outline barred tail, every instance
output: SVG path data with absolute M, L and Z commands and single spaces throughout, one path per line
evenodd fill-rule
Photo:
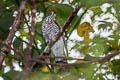
M 65 57 L 64 50 L 64 44 L 63 37 L 61 37 L 54 45 L 52 48 L 52 52 L 53 52 L 55 56 L 61 56 Z M 67 63 L 67 60 L 66 60 L 62 58 L 57 58 L 55 59 L 56 63 Z

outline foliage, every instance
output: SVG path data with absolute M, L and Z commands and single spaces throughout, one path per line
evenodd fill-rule
M 88 22 L 86 22 L 82 23 L 79 27 L 78 25 L 77 32 L 80 37 L 84 37 L 85 43 L 88 44 L 90 43 L 89 32 L 94 32 L 93 28 L 92 28 Z
M 64 0 L 61 3 L 60 0 L 36 0 L 37 10 L 37 15 L 38 19 L 36 23 L 36 28 L 34 42 L 33 54 L 32 57 L 36 57 L 40 55 L 41 51 L 42 52 L 46 45 L 45 39 L 43 38 L 41 30 L 41 26 L 44 19 L 51 10 L 55 10 L 57 15 L 56 19 L 62 28 L 64 24 L 72 13 L 72 12 L 76 6 L 76 4 L 81 2 L 82 3 L 82 7 L 83 13 L 81 12 L 78 16 L 77 14 L 71 23 L 65 34 L 65 42 L 66 52 L 71 53 L 67 55 L 69 58 L 70 54 L 76 54 L 72 52 L 78 52 L 79 54 L 84 56 L 84 60 L 75 60 L 74 64 L 75 63 L 85 63 L 94 59 L 98 59 L 105 56 L 105 55 L 114 53 L 119 48 L 120 28 L 120 1 L 118 0 L 73 0 L 72 2 L 68 0 L 68 4 L 63 4 Z M 51 72 L 47 66 L 42 64 L 37 67 L 36 71 L 32 73 L 31 80 L 39 80 L 37 79 L 46 80 L 76 80 L 80 79 L 91 80 L 110 80 L 109 75 L 111 75 L 113 80 L 114 79 L 119 80 L 120 76 L 120 62 L 119 58 L 117 59 L 113 58 L 112 60 L 105 63 L 99 63 L 85 64 L 77 66 L 71 66 L 66 68 L 66 70 L 59 71 L 55 69 L 54 68 L 54 73 Z M 16 13 L 18 10 L 19 5 L 21 2 L 21 0 L 0 0 L 0 40 L 6 40 L 7 37 L 11 28 L 15 17 L 16 17 Z M 31 17 L 30 8 L 31 7 L 30 3 L 28 3 L 26 8 L 24 16 L 22 17 L 21 24 L 19 29 L 16 33 L 13 42 L 12 47 L 13 47 L 20 50 L 21 51 L 25 54 L 28 47 L 28 43 L 30 38 L 29 32 L 30 28 Z M 18 66 L 23 70 L 24 68 L 23 60 L 17 55 L 11 51 L 7 56 L 0 72 L 0 76 L 6 80 L 23 80 L 23 71 L 20 71 L 15 70 L 16 68 L 14 64 L 17 62 Z M 78 36 L 77 39 L 75 39 L 71 38 L 71 35 L 75 36 L 75 32 Z M 106 8 L 105 12 L 101 7 L 105 5 L 110 5 Z M 90 15 L 89 22 L 85 16 L 91 14 L 93 15 Z M 5 72 L 7 67 L 11 69 L 7 72 Z M 84 38 L 83 40 L 79 40 L 79 38 Z M 71 45 L 70 43 L 71 42 L 75 45 Z M 110 16 L 103 16 L 107 14 Z M 51 61 L 47 60 L 45 61 L 49 62 Z M 1 46 L 0 44 L 0 48 L 4 46 Z M 45 14 L 42 16 L 40 15 Z M 111 33 L 108 35 L 106 34 Z M 88 13 L 91 12 L 93 13 Z

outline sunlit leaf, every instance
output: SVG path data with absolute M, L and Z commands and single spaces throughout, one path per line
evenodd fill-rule
M 112 36 L 108 36 L 114 40 L 110 40 L 108 41 L 112 47 L 113 50 L 118 48 L 119 44 L 118 46 L 118 41 L 120 37 L 119 35 L 110 35 Z
M 100 16 L 101 13 L 103 13 L 101 8 L 99 6 L 95 7 L 91 8 L 91 9 L 93 12 L 93 17 L 92 15 L 91 19 L 93 22 L 95 20 L 95 16 L 98 16 L 96 15 Z
M 80 36 L 84 36 L 85 34 L 90 32 L 94 32 L 94 31 L 91 25 L 89 24 L 91 23 L 86 22 L 82 23 L 82 24 L 78 26 L 77 31 L 78 35 Z
M 44 72 L 49 72 L 48 67 L 45 66 L 40 69 Z
M 88 54 L 89 52 L 89 46 L 85 46 L 81 47 L 80 49 L 78 49 L 81 53 Z
M 84 75 L 84 78 L 87 80 L 91 80 L 93 78 L 94 72 L 94 68 L 97 66 L 93 64 L 89 64 L 91 65 L 87 65 L 79 67 L 80 73 L 81 71 Z
M 102 9 L 98 6 L 96 7 L 91 8 L 91 9 L 94 13 L 94 17 L 96 15 L 100 16 L 101 12 L 102 14 Z
M 89 37 L 89 32 L 94 32 L 93 28 L 92 27 L 88 22 L 86 22 L 82 23 L 82 24 L 78 26 L 77 31 L 78 35 L 82 37 L 84 37 L 86 45 L 87 43 L 88 45 L 91 41 Z
M 107 39 L 105 38 L 100 38 L 100 36 L 95 36 L 97 37 L 94 37 L 92 41 L 93 43 L 92 47 L 91 45 L 89 49 L 91 53 L 92 52 L 95 56 L 98 56 L 103 55 L 103 54 L 108 52 L 109 50 L 109 46 L 111 46 L 107 44 Z
M 95 45 L 90 48 L 90 52 L 94 52 L 92 53 L 96 56 L 100 56 L 98 55 L 104 54 L 105 50 L 105 48 L 104 44 L 97 44 Z

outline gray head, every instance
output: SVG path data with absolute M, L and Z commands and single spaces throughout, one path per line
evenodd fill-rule
M 50 11 L 52 12 L 49 12 L 47 17 L 46 18 L 46 22 L 50 23 L 55 20 L 56 14 L 56 12 L 54 11 Z

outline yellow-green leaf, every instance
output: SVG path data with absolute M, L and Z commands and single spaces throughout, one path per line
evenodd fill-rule
M 78 35 L 82 37 L 84 37 L 86 45 L 87 43 L 88 45 L 91 41 L 89 37 L 89 32 L 94 32 L 94 31 L 91 25 L 89 24 L 91 23 L 86 22 L 82 23 L 82 24 L 78 26 L 77 31 Z
M 45 66 L 40 69 L 44 72 L 49 72 L 48 68 Z
M 81 24 L 80 24 L 77 29 L 77 31 L 78 35 L 82 37 L 83 36 L 87 33 L 91 32 L 95 32 L 94 31 L 91 25 L 89 24 L 91 23 L 85 22 Z

